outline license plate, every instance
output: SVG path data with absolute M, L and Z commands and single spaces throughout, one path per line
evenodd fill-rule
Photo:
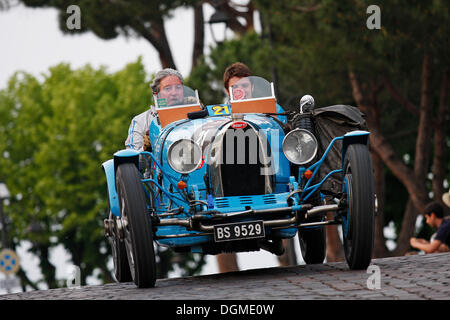
M 214 226 L 214 238 L 216 242 L 236 240 L 257 238 L 261 238 L 265 236 L 264 224 L 263 221 L 254 221 L 250 222 L 237 223 L 218 225 Z

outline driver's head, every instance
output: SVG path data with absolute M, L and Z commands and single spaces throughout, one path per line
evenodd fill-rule
M 154 94 L 157 95 L 158 99 L 166 99 L 167 106 L 170 106 L 183 103 L 184 92 L 183 87 L 183 78 L 181 74 L 176 70 L 170 68 L 166 68 L 158 72 L 155 77 L 151 85 L 151 88 Z
M 247 99 L 252 97 L 252 85 L 249 79 L 245 78 L 253 75 L 250 70 L 244 63 L 238 62 L 227 67 L 224 73 L 224 85 L 226 92 L 230 96 L 229 87 L 233 87 L 233 91 L 236 89 L 241 90 L 244 94 L 243 98 L 247 98 Z

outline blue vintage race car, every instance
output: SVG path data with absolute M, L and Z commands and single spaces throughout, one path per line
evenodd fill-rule
M 184 91 L 185 99 L 177 105 L 168 106 L 165 100 L 155 95 L 154 99 L 158 117 L 151 123 L 149 134 L 152 152 L 127 149 L 116 152 L 113 158 L 102 164 L 107 180 L 110 213 L 105 222 L 105 234 L 111 240 L 116 280 L 120 282 L 133 280 L 138 287 L 154 287 L 156 279 L 154 244 L 170 247 L 177 252 L 193 252 L 207 254 L 249 251 L 264 249 L 278 255 L 283 253 L 282 239 L 291 238 L 298 233 L 302 254 L 306 263 L 322 263 L 326 257 L 325 225 L 341 224 L 346 259 L 351 269 L 365 269 L 370 263 L 373 245 L 375 202 L 371 161 L 368 149 L 369 131 L 353 130 L 341 135 L 332 137 L 333 133 L 322 119 L 338 118 L 342 122 L 334 122 L 336 129 L 346 128 L 341 119 L 354 119 L 355 110 L 345 106 L 314 108 L 314 98 L 304 95 L 296 112 L 284 112 L 276 101 L 272 84 L 261 78 L 249 77 L 241 80 L 250 83 L 250 91 L 246 92 L 237 85 L 230 89 L 230 101 L 226 104 L 202 106 L 197 92 L 185 86 Z M 332 212 L 333 219 L 327 219 L 326 214 Z

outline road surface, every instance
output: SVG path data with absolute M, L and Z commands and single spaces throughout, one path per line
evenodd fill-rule
M 156 300 L 283 300 L 326 300 L 330 299 L 361 300 L 381 299 L 386 300 L 450 300 L 450 252 L 441 254 L 422 255 L 377 259 L 373 260 L 368 270 L 349 270 L 345 262 L 316 265 L 302 265 L 287 267 L 279 267 L 211 275 L 157 280 L 155 288 L 139 289 L 132 283 L 113 283 L 104 285 L 86 286 L 79 288 L 65 288 L 0 295 L 0 300 L 36 299 L 41 300 Z

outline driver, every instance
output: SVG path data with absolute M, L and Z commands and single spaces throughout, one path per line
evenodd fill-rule
M 167 106 L 171 106 L 183 103 L 184 96 L 183 91 L 183 86 L 184 80 L 181 74 L 176 70 L 170 68 L 166 68 L 156 73 L 155 78 L 150 86 L 154 95 L 156 95 L 158 99 L 165 99 Z M 128 132 L 128 136 L 125 142 L 126 148 L 133 149 L 140 151 L 150 151 L 151 147 L 148 132 L 151 123 L 157 115 L 155 108 L 152 104 L 148 110 L 134 117 L 131 122 Z
M 167 106 L 172 106 L 176 105 L 183 104 L 184 97 L 183 84 L 179 77 L 175 75 L 169 75 L 162 79 L 160 85 L 160 89 L 158 93 L 158 91 L 154 91 L 157 95 L 158 100 L 161 99 L 165 99 Z

